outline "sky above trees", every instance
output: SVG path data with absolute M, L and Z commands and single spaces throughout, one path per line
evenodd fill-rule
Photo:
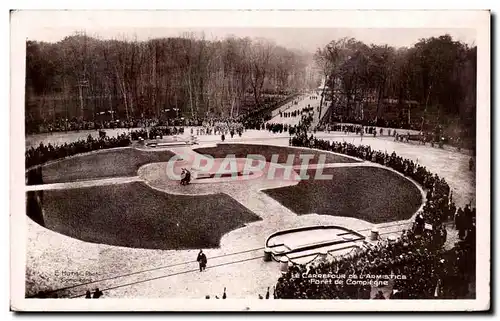
M 367 44 L 386 45 L 397 47 L 409 47 L 418 42 L 420 38 L 437 37 L 444 34 L 449 34 L 455 40 L 474 46 L 476 41 L 476 34 L 474 29 L 432 28 L 427 29 L 417 28 L 395 28 L 391 29 L 385 28 L 263 28 L 118 28 L 100 28 L 96 27 L 88 28 L 40 28 L 32 30 L 28 36 L 28 40 L 57 42 L 70 35 L 80 32 L 84 32 L 89 36 L 106 39 L 146 41 L 153 38 L 176 37 L 186 33 L 195 33 L 199 35 L 203 34 L 207 40 L 223 39 L 231 35 L 240 38 L 248 37 L 253 38 L 266 38 L 275 42 L 279 45 L 292 49 L 299 49 L 313 53 L 320 47 L 322 47 L 333 39 L 337 39 L 345 37 L 354 38 Z

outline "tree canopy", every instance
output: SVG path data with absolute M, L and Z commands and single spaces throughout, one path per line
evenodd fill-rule
M 222 40 L 209 41 L 189 33 L 177 38 L 165 38 L 142 41 L 101 40 L 77 33 L 56 43 L 28 41 L 26 45 L 26 82 L 27 108 L 32 117 L 44 117 L 46 110 L 40 111 L 40 102 L 58 99 L 70 106 L 69 110 L 56 110 L 54 116 L 62 116 L 91 118 L 92 113 L 112 109 L 123 117 L 157 116 L 166 109 L 175 109 L 188 117 L 212 115 L 237 116 L 250 106 L 261 107 L 266 95 L 295 92 L 311 85 L 307 83 L 307 67 L 311 64 L 312 54 L 287 49 L 267 40 L 229 37 Z M 81 92 L 86 102 L 80 111 L 79 99 Z M 30 109 L 29 104 L 35 100 L 38 105 Z
M 113 110 L 119 117 L 157 117 L 167 110 L 174 110 L 187 117 L 203 117 L 210 115 L 233 117 L 261 108 L 272 97 L 289 95 L 304 89 L 316 89 L 322 77 L 330 89 L 324 92 L 320 101 L 328 100 L 328 120 L 369 120 L 380 125 L 388 125 L 387 119 L 416 129 L 436 127 L 443 124 L 465 130 L 471 135 L 475 135 L 476 91 L 476 64 L 477 48 L 452 39 L 449 35 L 421 39 L 410 48 L 396 48 L 386 45 L 366 44 L 353 38 L 344 38 L 333 40 L 312 54 L 285 48 L 265 39 L 257 39 L 228 37 L 224 39 L 207 41 L 202 35 L 186 34 L 176 38 L 164 38 L 141 41 L 103 40 L 76 33 L 56 43 L 26 41 L 26 119 L 68 118 L 75 117 L 90 119 L 98 112 Z
M 443 36 L 421 39 L 411 48 L 396 48 L 385 45 L 367 45 L 352 38 L 344 38 L 332 41 L 324 47 L 317 50 L 314 59 L 318 68 L 326 79 L 331 90 L 327 92 L 332 102 L 332 113 L 334 117 L 346 119 L 378 119 L 382 117 L 387 119 L 390 115 L 392 105 L 398 119 L 416 127 L 430 127 L 445 123 L 455 122 L 461 127 L 473 128 L 475 124 L 476 102 L 476 60 L 477 48 L 454 40 L 448 34 Z

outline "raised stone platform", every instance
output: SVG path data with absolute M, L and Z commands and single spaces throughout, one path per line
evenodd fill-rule
M 176 142 L 163 142 L 159 143 L 151 142 L 146 144 L 146 146 L 151 147 L 165 147 L 180 146 L 184 146 L 191 145 L 187 142 L 183 141 L 178 141 Z
M 311 226 L 279 231 L 269 236 L 266 242 L 266 248 L 270 249 L 272 255 L 275 260 L 281 260 L 284 256 L 291 262 L 295 264 L 305 264 L 315 259 L 320 255 L 325 256 L 327 255 L 336 256 L 344 255 L 349 252 L 362 246 L 365 237 L 359 233 L 350 229 L 344 227 L 331 225 L 333 226 Z

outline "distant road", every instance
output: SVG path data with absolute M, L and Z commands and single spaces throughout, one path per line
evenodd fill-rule
M 301 118 L 300 114 L 295 117 L 280 117 L 280 111 L 285 112 L 291 112 L 299 110 L 311 106 L 314 112 L 312 125 L 313 127 L 318 125 L 320 119 L 318 110 L 317 112 L 317 107 L 319 107 L 320 99 L 311 99 L 311 96 L 316 94 L 314 92 L 310 92 L 300 96 L 296 99 L 276 109 L 272 113 L 272 118 L 266 123 L 272 123 L 279 124 L 277 123 L 292 125 L 298 125 Z M 324 115 L 326 111 L 326 108 L 323 108 L 322 113 Z M 298 104 L 296 106 L 293 102 L 298 100 Z

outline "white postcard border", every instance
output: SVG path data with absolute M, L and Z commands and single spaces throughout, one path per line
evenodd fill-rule
M 74 13 L 70 11 L 20 11 L 11 15 L 11 135 L 10 139 L 11 165 L 11 214 L 11 309 L 35 311 L 185 311 L 348 311 L 416 311 L 484 310 L 490 307 L 490 227 L 490 50 L 490 13 L 485 11 L 293 11 L 252 11 L 85 11 Z M 479 190 L 476 194 L 477 216 L 477 295 L 476 300 L 406 300 L 364 301 L 330 300 L 326 301 L 312 300 L 235 300 L 131 299 L 79 300 L 24 299 L 26 224 L 24 186 L 24 104 L 25 40 L 33 28 L 53 27 L 84 27 L 90 24 L 97 25 L 101 28 L 117 28 L 121 26 L 174 28 L 185 27 L 283 27 L 306 28 L 470 28 L 476 30 L 478 51 L 477 104 L 477 167 L 476 185 Z

